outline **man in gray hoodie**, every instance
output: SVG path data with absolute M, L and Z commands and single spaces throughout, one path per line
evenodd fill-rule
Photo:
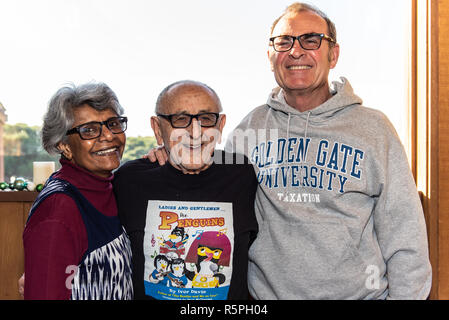
M 246 154 L 253 163 L 259 183 L 255 204 L 256 215 L 259 223 L 259 234 L 249 251 L 249 290 L 254 299 L 426 299 L 431 288 L 431 267 L 429 262 L 426 230 L 422 207 L 403 147 L 392 125 L 381 112 L 362 106 L 362 100 L 354 94 L 349 82 L 343 78 L 330 88 L 328 81 L 329 70 L 335 67 L 339 56 L 335 26 L 324 13 L 309 5 L 295 3 L 287 8 L 283 15 L 273 23 L 268 55 L 275 78 L 279 86 L 272 91 L 266 104 L 257 108 L 244 118 L 228 141 L 226 149 Z

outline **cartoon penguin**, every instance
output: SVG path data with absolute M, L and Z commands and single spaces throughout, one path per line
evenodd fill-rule
M 167 242 L 171 242 L 171 246 L 172 248 L 176 248 L 184 239 L 185 232 L 183 227 L 175 227 L 171 233 L 171 234 L 169 237 L 170 241 Z
M 157 255 L 154 259 L 154 265 L 155 269 L 151 274 L 149 277 L 149 281 L 153 283 L 158 283 L 163 285 L 167 285 L 168 280 L 166 276 L 169 272 L 168 270 L 169 266 L 169 262 L 168 258 L 163 255 Z
M 187 241 L 189 236 L 185 232 L 184 227 L 175 227 L 172 231 L 169 237 L 168 236 L 169 240 L 165 241 L 160 248 L 160 253 L 164 254 L 171 260 L 178 258 L 185 254 L 185 244 Z
M 195 239 L 191 246 L 185 261 L 196 265 L 196 272 L 191 271 L 187 271 L 186 275 L 192 282 L 192 287 L 207 288 L 213 288 L 218 287 L 225 282 L 227 276 L 217 271 L 219 271 L 220 266 L 229 266 L 231 251 L 231 245 L 227 236 L 218 232 L 210 231 L 202 233 L 200 240 Z
M 217 248 L 205 246 L 200 246 L 198 249 L 198 253 L 197 274 L 192 281 L 192 287 L 217 287 L 224 282 L 226 277 L 222 274 L 217 272 L 219 268 L 218 263 L 223 250 L 221 248 Z
M 170 280 L 170 286 L 184 288 L 188 282 L 188 280 L 185 274 L 185 263 L 183 259 L 179 258 L 173 260 L 170 266 L 171 272 L 168 276 Z

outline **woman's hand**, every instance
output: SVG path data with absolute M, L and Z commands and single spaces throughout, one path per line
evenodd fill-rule
M 24 297 L 24 289 L 25 279 L 25 275 L 24 273 L 18 281 L 18 287 L 19 293 L 23 299 Z

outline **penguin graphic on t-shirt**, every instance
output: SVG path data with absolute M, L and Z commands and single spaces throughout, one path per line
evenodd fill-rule
M 168 275 L 169 262 L 168 258 L 163 255 L 157 255 L 154 259 L 154 267 L 155 267 L 154 271 L 150 274 L 149 279 L 149 281 L 153 283 L 157 283 L 165 285 L 167 285 L 168 279 L 165 277 Z
M 159 250 L 161 254 L 165 254 L 171 261 L 175 259 L 180 258 L 185 254 L 185 245 L 189 237 L 189 236 L 185 231 L 183 227 L 178 227 L 178 226 L 173 229 L 171 233 L 168 237 L 169 239 L 163 242 Z
M 218 287 L 225 282 L 226 276 L 220 272 L 221 268 L 229 266 L 231 251 L 231 245 L 227 236 L 223 233 L 212 231 L 202 232 L 201 237 L 196 238 L 191 245 L 188 253 L 185 262 L 195 264 L 196 268 L 196 271 L 186 271 L 186 275 L 191 282 L 193 288 L 214 288 Z
M 167 276 L 170 280 L 169 282 L 169 286 L 181 288 L 183 288 L 187 285 L 188 281 L 188 279 L 185 274 L 186 269 L 185 268 L 185 263 L 183 259 L 179 258 L 175 259 L 171 262 L 170 267 L 171 273 Z

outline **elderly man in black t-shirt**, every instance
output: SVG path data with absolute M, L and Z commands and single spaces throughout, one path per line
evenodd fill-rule
M 252 165 L 245 158 L 214 149 L 219 140 L 226 120 L 217 94 L 209 87 L 202 83 L 191 81 L 180 81 L 170 85 L 161 92 L 156 104 L 156 115 L 150 119 L 158 144 L 163 145 L 168 156 L 167 164 L 160 166 L 143 159 L 127 162 L 115 174 L 114 186 L 119 208 L 119 216 L 131 240 L 133 259 L 133 286 L 136 300 L 148 298 L 174 300 L 197 299 L 248 299 L 247 281 L 248 249 L 256 236 L 258 228 L 254 212 L 254 200 L 257 183 Z M 245 160 L 243 164 L 235 164 L 240 158 Z

